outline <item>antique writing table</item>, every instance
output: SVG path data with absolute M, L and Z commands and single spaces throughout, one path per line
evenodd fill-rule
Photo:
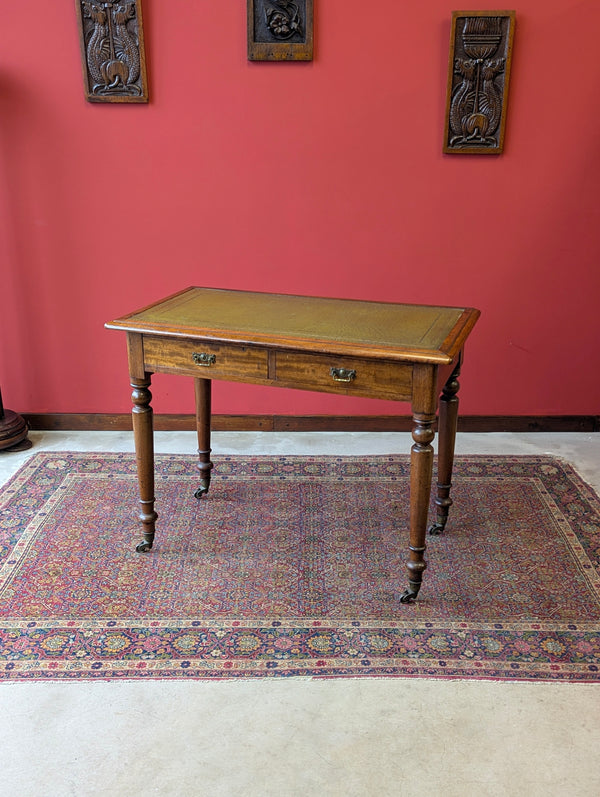
M 424 557 L 428 508 L 432 481 L 434 425 L 440 392 L 437 520 L 429 531 L 439 533 L 444 529 L 448 514 L 458 407 L 457 391 L 463 346 L 480 313 L 474 309 L 398 304 L 259 293 L 193 287 L 105 325 L 109 328 L 126 331 L 133 405 L 133 424 L 139 483 L 143 541 L 136 547 L 139 552 L 152 548 L 155 531 L 153 432 L 150 385 L 154 371 L 195 377 L 196 413 L 200 482 L 197 499 L 209 490 L 211 465 L 210 454 L 211 379 L 216 379 L 410 402 L 413 418 L 410 489 L 409 584 L 399 600 L 410 603 L 418 594 L 426 564 Z

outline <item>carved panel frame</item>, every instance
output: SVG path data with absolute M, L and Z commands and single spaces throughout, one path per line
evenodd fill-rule
M 507 109 L 507 103 L 515 23 L 515 11 L 453 11 L 452 15 L 443 152 L 463 154 L 499 154 L 503 152 Z
M 88 101 L 102 103 L 148 103 L 148 90 L 142 16 L 142 0 L 76 0 L 80 40 L 85 96 Z
M 276 60 L 309 61 L 313 59 L 314 24 L 313 19 L 313 0 L 247 0 L 247 22 L 248 60 Z

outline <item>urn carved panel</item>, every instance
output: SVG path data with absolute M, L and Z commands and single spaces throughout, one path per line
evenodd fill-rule
M 448 153 L 487 154 L 499 154 L 503 151 L 509 82 L 515 21 L 515 11 L 455 11 L 452 15 L 444 145 L 443 152 Z
M 313 0 L 247 0 L 248 60 L 313 60 Z
M 148 96 L 141 0 L 122 0 L 107 2 L 103 0 L 76 0 L 78 16 L 84 83 L 86 98 L 92 102 L 148 102 Z

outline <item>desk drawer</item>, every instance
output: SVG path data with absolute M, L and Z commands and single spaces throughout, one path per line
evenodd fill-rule
M 240 380 L 266 380 L 268 373 L 268 357 L 267 350 L 248 346 L 213 343 L 199 340 L 195 341 L 149 336 L 144 336 L 144 357 L 145 367 L 150 371 L 169 372 L 189 375 L 202 378 Z
M 317 391 L 396 400 L 410 400 L 412 383 L 412 364 L 371 360 L 340 356 L 277 352 L 276 359 L 276 381 L 285 386 Z

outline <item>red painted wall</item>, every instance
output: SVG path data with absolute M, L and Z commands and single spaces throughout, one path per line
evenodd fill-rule
M 103 329 L 104 322 L 191 284 L 258 290 L 477 306 L 483 315 L 470 340 L 463 380 L 462 411 L 471 414 L 597 414 L 600 410 L 600 256 L 599 164 L 600 122 L 598 41 L 600 5 L 596 0 L 524 0 L 519 4 L 504 156 L 441 155 L 451 4 L 437 0 L 413 5 L 386 0 L 368 6 L 356 0 L 315 0 L 316 53 L 312 64 L 249 63 L 246 59 L 245 1 L 144 0 L 151 104 L 100 106 L 84 102 L 74 3 L 7 3 L 0 28 L 0 380 L 6 405 L 19 412 L 124 412 L 130 408 L 124 335 Z M 402 405 L 221 383 L 215 388 L 214 411 L 221 413 L 405 413 Z M 157 376 L 154 408 L 159 412 L 192 412 L 194 391 L 188 379 Z M 496 7 L 481 0 L 476 8 Z

